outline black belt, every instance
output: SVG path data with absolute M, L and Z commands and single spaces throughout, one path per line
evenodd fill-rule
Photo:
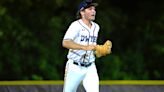
M 73 64 L 78 65 L 85 67 L 89 67 L 92 63 L 91 62 L 89 63 L 79 63 L 74 61 Z

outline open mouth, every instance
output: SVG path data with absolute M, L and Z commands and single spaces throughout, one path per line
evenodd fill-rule
M 96 15 L 94 14 L 90 16 L 94 17 Z

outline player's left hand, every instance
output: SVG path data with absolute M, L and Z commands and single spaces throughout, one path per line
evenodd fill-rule
M 106 55 L 111 53 L 112 43 L 112 42 L 108 40 L 102 45 L 97 45 L 96 47 L 95 54 L 97 58 L 98 56 L 98 58 L 103 56 L 107 56 Z

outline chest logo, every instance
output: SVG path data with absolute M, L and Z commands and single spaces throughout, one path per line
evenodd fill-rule
M 96 42 L 97 41 L 97 37 L 95 36 L 91 36 L 81 35 L 81 40 L 79 41 L 84 42 Z

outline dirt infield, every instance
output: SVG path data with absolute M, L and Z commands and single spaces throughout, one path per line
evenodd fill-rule
M 164 92 L 164 86 L 162 85 L 100 85 L 100 92 Z M 64 85 L 1 85 L 0 88 L 0 92 L 62 92 L 63 86 Z M 79 86 L 78 90 L 76 91 L 79 92 L 85 92 L 83 86 Z
M 110 80 L 112 81 L 100 81 L 100 92 L 164 92 L 164 81 L 142 81 L 137 80 L 135 81 L 125 81 L 127 80 L 119 81 L 121 80 L 116 81 Z M 0 92 L 63 92 L 63 81 L 0 81 Z M 77 92 L 86 92 L 81 84 L 77 90 Z

